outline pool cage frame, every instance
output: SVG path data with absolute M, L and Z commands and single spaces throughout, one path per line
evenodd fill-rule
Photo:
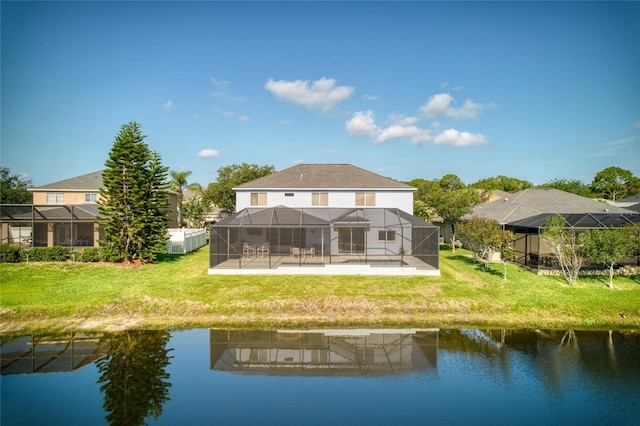
M 328 264 L 364 264 L 405 267 L 411 259 L 412 265 L 429 269 L 439 269 L 439 228 L 396 208 L 325 208 L 251 207 L 243 210 L 215 224 L 210 227 L 210 268 L 222 267 L 233 268 L 276 268 L 280 266 L 320 266 Z
M 543 233 L 546 221 L 556 214 L 548 213 L 544 213 L 506 224 L 502 227 L 516 234 L 514 249 L 516 257 L 513 262 L 539 271 L 544 270 L 556 270 L 560 268 L 554 255 L 543 237 Z M 558 214 L 566 219 L 566 228 L 578 234 L 595 229 L 607 229 L 627 226 L 640 222 L 640 214 L 629 211 L 631 213 L 606 213 Z M 640 257 L 619 260 L 619 265 L 640 265 Z M 585 259 L 583 269 L 592 269 L 600 267 Z

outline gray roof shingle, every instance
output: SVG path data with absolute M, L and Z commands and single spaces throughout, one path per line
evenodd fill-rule
M 37 187 L 31 188 L 32 191 L 47 190 L 78 191 L 98 191 L 102 186 L 102 171 L 98 171 L 76 177 L 44 185 Z
M 552 188 L 535 187 L 526 189 L 513 194 L 509 197 L 484 204 L 477 207 L 472 215 L 494 219 L 503 224 L 520 220 L 544 213 L 562 214 L 583 213 L 602 213 L 606 211 L 613 213 L 632 213 L 627 209 L 614 206 L 595 200 Z
M 379 175 L 349 164 L 300 164 L 252 181 L 239 185 L 233 189 L 358 189 L 392 189 L 415 190 L 415 188 L 398 181 Z

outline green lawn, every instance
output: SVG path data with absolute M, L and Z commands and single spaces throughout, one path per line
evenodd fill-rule
M 571 287 L 560 277 L 538 276 L 513 265 L 508 265 L 508 280 L 502 280 L 502 264 L 495 264 L 489 271 L 469 258 L 466 250 L 441 250 L 441 277 L 293 276 L 211 276 L 207 274 L 208 246 L 184 256 L 164 256 L 159 263 L 140 267 L 128 267 L 106 264 L 0 264 L 0 331 L 32 331 L 50 329 L 80 329 L 107 330 L 136 327 L 155 328 L 214 327 L 392 327 L 462 327 L 471 326 L 521 328 L 640 328 L 640 277 L 615 277 L 615 289 L 607 288 L 607 277 L 582 277 Z

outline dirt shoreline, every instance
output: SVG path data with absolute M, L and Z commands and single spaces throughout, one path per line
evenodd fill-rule
M 360 317 L 328 317 L 320 315 L 247 315 L 239 316 L 217 315 L 188 317 L 182 316 L 122 314 L 104 316 L 44 318 L 19 320 L 3 318 L 0 328 L 1 334 L 13 334 L 61 332 L 117 332 L 136 329 L 165 329 L 212 328 L 278 329 L 297 328 L 311 329 L 318 328 L 393 328 L 420 327 L 439 328 L 548 329 L 566 330 L 571 329 L 589 330 L 630 329 L 640 329 L 640 318 L 623 318 L 594 322 L 577 321 L 569 317 L 556 317 L 551 320 L 533 320 L 496 318 L 482 314 L 447 314 L 418 316 L 414 315 L 386 315 L 382 318 Z

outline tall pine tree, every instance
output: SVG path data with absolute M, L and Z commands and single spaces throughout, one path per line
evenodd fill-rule
M 159 154 L 151 151 L 145 141 L 139 124 L 135 121 L 123 125 L 115 140 L 102 174 L 103 184 L 99 209 L 104 225 L 104 239 L 100 244 L 109 251 L 112 258 L 129 261 L 138 260 L 143 263 L 155 260 L 156 253 L 166 251 L 168 212 L 168 196 L 166 179 L 168 171 L 167 167 L 162 166 Z

